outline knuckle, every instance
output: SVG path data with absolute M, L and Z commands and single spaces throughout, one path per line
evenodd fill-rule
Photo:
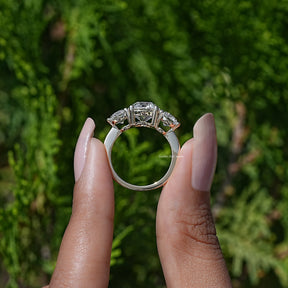
M 185 210 L 177 211 L 175 217 L 175 225 L 176 233 L 172 233 L 175 235 L 174 242 L 174 246 L 177 246 L 177 248 L 182 247 L 182 249 L 188 250 L 192 247 L 195 248 L 196 246 L 199 251 L 205 249 L 205 250 L 209 249 L 222 256 L 219 244 L 213 219 L 209 205 L 203 204 L 196 209 L 198 210 L 186 212 Z
M 203 207 L 199 207 L 199 209 L 191 214 L 184 214 L 180 215 L 178 222 L 180 229 L 182 233 L 198 242 L 201 242 L 207 244 L 214 244 L 216 239 L 216 231 L 211 213 L 209 207 L 205 205 L 201 206 Z

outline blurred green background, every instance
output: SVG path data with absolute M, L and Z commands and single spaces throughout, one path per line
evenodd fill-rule
M 165 0 L 122 0 L 21 0 L 0 0 L 0 283 L 0 287 L 38 287 L 48 283 L 54 268 L 61 239 L 70 216 L 74 181 L 73 170 L 73 154 L 78 135 L 85 120 L 90 115 L 96 122 L 96 136 L 103 141 L 110 128 L 106 120 L 112 113 L 137 101 L 152 101 L 162 109 L 171 112 L 183 125 L 176 131 L 182 145 L 191 136 L 194 122 L 206 112 L 214 112 L 218 132 L 219 158 L 212 191 L 212 205 L 219 238 L 232 279 L 234 287 L 288 287 L 288 128 L 288 0 L 229 0 Z M 116 210 L 110 287 L 165 287 L 155 241 L 155 216 L 160 189 L 144 193 L 126 190 L 115 183 Z M 115 144 L 114 159 L 116 171 L 123 171 L 125 179 L 138 184 L 147 183 L 155 176 L 161 175 L 168 165 L 167 158 L 158 155 L 169 155 L 169 146 L 151 130 L 132 129 Z

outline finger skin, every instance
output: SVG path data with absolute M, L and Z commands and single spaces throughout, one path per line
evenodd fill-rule
M 191 163 L 194 138 L 187 142 L 182 148 L 179 154 L 176 165 L 172 174 L 161 194 L 158 205 L 156 226 L 157 238 L 157 244 L 161 263 L 168 288 L 217 287 L 231 287 L 231 283 L 217 237 L 210 208 L 210 194 L 206 191 L 198 191 L 192 188 L 191 183 L 192 166 Z
M 108 287 L 110 264 L 110 259 L 113 235 L 114 203 L 114 194 L 112 176 L 108 165 L 105 147 L 99 140 L 92 138 L 89 144 L 87 159 L 82 173 L 74 188 L 72 215 L 62 241 L 55 270 L 50 283 L 49 288 L 74 287 L 94 287 L 100 288 Z

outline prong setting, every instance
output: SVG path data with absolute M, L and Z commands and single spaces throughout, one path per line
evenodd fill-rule
M 123 124 L 127 120 L 129 125 L 126 125 L 119 130 L 124 131 L 133 127 L 146 127 L 155 129 L 162 134 L 166 134 L 167 132 L 176 130 L 180 125 L 176 118 L 168 112 L 163 111 L 157 107 L 154 103 L 150 102 L 137 102 L 126 108 L 119 110 L 110 116 L 107 120 L 110 125 L 115 128 L 119 129 L 116 125 Z M 160 127 L 160 122 L 165 126 L 170 127 L 170 130 L 166 131 Z

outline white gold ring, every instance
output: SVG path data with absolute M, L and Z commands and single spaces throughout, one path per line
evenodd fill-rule
M 108 122 L 112 127 L 105 139 L 104 143 L 107 152 L 109 163 L 113 177 L 119 184 L 129 189 L 141 191 L 145 191 L 155 189 L 165 184 L 172 172 L 175 165 L 180 146 L 177 137 L 173 131 L 181 125 L 174 116 L 167 112 L 163 111 L 151 102 L 137 102 L 127 108 L 125 108 L 116 112 L 107 119 Z M 160 180 L 148 185 L 140 186 L 128 183 L 118 176 L 113 167 L 111 158 L 112 148 L 117 138 L 125 131 L 133 127 L 143 127 L 154 128 L 166 138 L 171 148 L 171 161 L 167 172 Z M 160 127 L 160 124 L 167 127 L 171 128 L 167 131 Z M 129 124 L 125 125 L 125 120 Z M 124 127 L 119 127 L 121 125 Z

